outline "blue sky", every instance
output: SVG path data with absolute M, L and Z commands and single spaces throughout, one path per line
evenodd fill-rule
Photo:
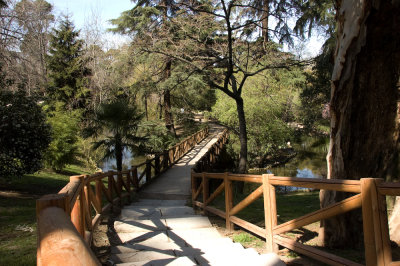
M 85 19 L 90 19 L 91 14 L 94 13 L 100 16 L 104 30 L 113 26 L 108 23 L 108 20 L 119 17 L 120 13 L 124 11 L 132 8 L 134 4 L 129 0 L 48 0 L 54 7 L 56 14 L 69 14 L 72 18 L 77 29 L 82 29 L 85 23 Z M 305 53 L 306 57 L 311 55 L 314 56 L 318 54 L 325 38 L 323 37 L 313 36 L 305 45 L 306 48 Z M 117 45 L 127 41 L 126 38 L 108 33 L 106 38 L 113 41 Z
M 96 14 L 99 14 L 104 24 L 105 29 L 111 26 L 106 22 L 111 19 L 116 18 L 124 11 L 133 8 L 133 3 L 129 0 L 50 0 L 49 2 L 53 5 L 56 13 L 58 14 L 62 13 L 71 15 L 73 20 L 76 27 L 80 29 L 84 26 L 85 18 L 89 18 L 92 13 L 92 9 Z

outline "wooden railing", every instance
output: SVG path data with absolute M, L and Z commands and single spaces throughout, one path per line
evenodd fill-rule
M 200 172 L 209 171 L 216 162 L 224 146 L 228 141 L 229 136 L 229 132 L 226 128 L 222 133 L 220 133 L 217 140 L 208 150 L 196 163 L 192 169 L 192 171 L 196 172 Z
M 142 164 L 134 166 L 129 170 L 118 172 L 112 171 L 90 175 L 71 176 L 69 183 L 56 194 L 52 195 L 47 195 L 37 200 L 36 205 L 38 239 L 37 260 L 37 265 L 100 265 L 90 248 L 93 230 L 98 224 L 105 212 L 113 208 L 122 208 L 124 198 L 130 199 L 132 190 L 138 190 L 145 184 L 149 182 L 174 164 L 198 143 L 208 135 L 208 128 L 205 128 L 180 142 L 168 150 L 160 154 Z M 139 173 L 139 169 L 144 168 L 143 172 Z
M 315 222 L 348 212 L 357 208 L 362 208 L 365 254 L 366 265 L 400 265 L 400 262 L 393 262 L 392 260 L 388 226 L 385 195 L 400 196 L 400 183 L 385 183 L 382 179 L 366 178 L 359 180 L 337 180 L 279 177 L 270 174 L 260 175 L 242 175 L 226 173 L 198 173 L 192 172 L 192 204 L 206 211 L 226 219 L 226 229 L 232 230 L 234 224 L 266 239 L 267 250 L 271 252 L 277 251 L 277 244 L 330 265 L 360 265 L 354 262 L 298 242 L 282 235 L 290 231 Z M 276 195 L 274 186 L 289 186 L 340 191 L 354 193 L 355 195 L 335 204 L 281 224 L 277 225 L 277 218 Z M 262 196 L 264 201 L 265 229 L 237 217 L 237 213 Z M 260 184 L 258 188 L 239 203 L 233 206 L 233 198 L 232 181 L 242 181 Z M 209 205 L 224 191 L 225 210 L 214 208 Z M 209 179 L 221 179 L 221 184 L 213 191 L 209 191 Z M 198 200 L 201 195 L 202 200 Z

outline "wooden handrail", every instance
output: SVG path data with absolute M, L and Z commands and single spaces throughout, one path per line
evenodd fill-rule
M 144 184 L 140 179 L 145 176 L 147 183 L 164 172 L 174 164 L 196 145 L 208 136 L 208 128 L 204 128 L 175 145 L 168 150 L 141 164 L 133 166 L 129 169 L 120 172 L 112 171 L 90 175 L 71 176 L 68 184 L 60 190 L 58 194 L 47 195 L 37 200 L 38 242 L 37 261 L 38 266 L 47 265 L 101 265 L 90 248 L 93 230 L 99 222 L 104 212 L 115 207 L 122 207 L 124 197 L 130 199 L 131 191 L 140 189 Z M 145 166 L 145 170 L 138 176 L 138 170 L 140 166 Z M 109 202 L 103 207 L 103 198 Z M 173 152 L 180 147 L 178 154 Z M 169 157 L 164 155 L 174 153 Z M 95 214 L 91 215 L 93 209 Z
M 193 206 L 199 207 L 205 211 L 213 213 L 225 219 L 228 231 L 233 228 L 233 223 L 266 239 L 267 243 L 267 249 L 272 252 L 276 250 L 276 244 L 280 245 L 331 265 L 360 265 L 353 262 L 317 249 L 280 236 L 282 234 L 320 220 L 342 214 L 361 207 L 363 215 L 363 224 L 366 260 L 367 265 L 397 265 L 398 262 L 392 262 L 386 208 L 385 195 L 391 195 L 400 196 L 400 187 L 398 183 L 388 183 L 376 178 L 363 178 L 359 180 L 340 180 L 312 179 L 274 176 L 270 174 L 266 175 L 243 175 L 228 173 L 196 173 L 192 170 L 192 196 Z M 340 202 L 279 225 L 276 224 L 276 207 L 274 186 L 293 186 L 351 192 L 357 194 Z M 264 197 L 265 229 L 233 216 L 259 197 Z M 233 181 L 243 181 L 262 185 L 235 206 L 231 204 L 233 190 L 229 184 Z M 197 199 L 205 188 L 205 183 L 209 179 L 218 179 L 223 181 L 209 197 L 203 197 L 201 202 Z M 225 189 L 225 211 L 216 209 L 208 205 Z M 263 193 L 259 190 L 264 186 Z
M 400 265 L 399 261 L 392 261 L 387 218 L 385 195 L 400 196 L 400 183 L 383 182 L 380 178 L 364 178 L 356 180 L 317 179 L 275 176 L 271 174 L 265 175 L 254 175 L 223 173 L 208 173 L 207 170 L 211 169 L 228 138 L 228 132 L 224 131 L 216 142 L 194 166 L 191 173 L 192 201 L 193 206 L 201 208 L 205 213 L 210 212 L 226 220 L 226 229 L 231 230 L 235 224 L 266 239 L 267 249 L 271 252 L 277 250 L 277 244 L 330 265 L 361 265 L 354 262 L 315 248 L 297 242 L 280 234 L 293 230 L 314 222 L 348 212 L 357 208 L 362 208 L 363 218 L 364 242 L 367 265 Z M 335 204 L 281 224 L 277 226 L 277 215 L 275 186 L 292 186 L 316 189 L 322 189 L 354 193 L 355 195 Z M 264 197 L 265 229 L 235 216 L 240 211 L 260 197 Z M 232 203 L 233 194 L 232 181 L 239 181 L 260 184 L 262 185 L 235 206 Z M 208 205 L 225 191 L 225 211 L 217 209 Z M 209 191 L 209 179 L 218 179 L 222 181 L 214 191 Z

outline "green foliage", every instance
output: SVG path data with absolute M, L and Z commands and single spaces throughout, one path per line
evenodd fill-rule
M 335 19 L 335 11 L 334 2 L 330 0 L 308 0 L 306 1 L 293 1 L 296 12 L 299 16 L 294 27 L 294 31 L 301 36 L 305 37 L 306 33 L 308 33 L 308 37 L 311 37 L 312 30 L 318 29 L 318 31 L 323 33 L 330 37 L 334 35 L 336 22 Z
M 51 138 L 50 126 L 46 122 L 44 114 L 34 98 L 26 96 L 26 93 L 20 91 L 15 93 L 5 91 L 1 87 L 0 94 L 0 176 L 5 177 L 20 176 L 26 173 L 32 173 L 40 169 L 42 165 L 43 154 L 50 142 Z
M 64 111 L 63 103 L 59 102 L 52 108 L 48 108 L 47 117 L 48 115 L 48 121 L 52 128 L 52 140 L 45 154 L 45 160 L 46 166 L 51 168 L 57 171 L 61 171 L 66 165 L 74 163 L 76 158 L 79 146 L 79 129 L 80 113 L 77 111 Z
M 149 153 L 158 153 L 163 151 L 167 149 L 171 146 L 176 143 L 176 138 L 171 133 L 165 126 L 162 121 L 153 120 L 153 121 L 142 122 L 140 126 L 140 131 L 139 129 L 138 134 L 144 136 L 148 136 L 143 146 L 145 151 Z
M 249 161 L 252 166 L 262 167 L 262 163 L 265 156 L 273 154 L 278 150 L 286 147 L 286 143 L 292 138 L 293 131 L 289 125 L 297 116 L 299 100 L 298 98 L 299 88 L 306 79 L 300 68 L 295 68 L 290 71 L 284 70 L 273 70 L 265 72 L 264 76 L 258 75 L 255 79 L 249 80 L 243 92 L 244 107 L 247 125 Z M 211 114 L 224 124 L 237 132 L 239 125 L 236 106 L 235 102 L 220 92 L 217 92 L 217 102 L 212 111 Z M 231 140 L 232 148 L 234 153 L 238 154 L 239 148 L 237 136 L 232 135 Z
M 83 108 L 87 105 L 89 91 L 87 87 L 88 77 L 90 74 L 90 70 L 85 67 L 85 63 L 83 55 L 83 41 L 79 39 L 79 31 L 75 31 L 73 23 L 69 19 L 67 16 L 60 23 L 58 29 L 54 29 L 54 32 L 51 36 L 49 54 L 46 59 L 48 65 L 50 81 L 49 85 L 47 89 L 51 98 L 65 103 L 66 107 L 73 108 Z
M 118 98 L 117 99 L 109 103 L 100 104 L 89 122 L 89 126 L 85 128 L 83 134 L 85 138 L 92 137 L 96 140 L 93 146 L 95 150 L 101 147 L 105 148 L 106 152 L 103 158 L 116 158 L 117 164 L 117 170 L 122 170 L 122 164 L 123 148 L 130 148 L 133 152 L 137 147 L 140 142 L 144 141 L 144 138 L 138 137 L 136 134 L 139 124 L 144 115 L 138 111 L 136 106 L 131 104 L 126 98 Z

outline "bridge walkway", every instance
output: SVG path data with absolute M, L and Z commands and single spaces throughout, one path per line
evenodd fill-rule
M 211 224 L 208 217 L 196 214 L 192 207 L 188 206 L 191 190 L 190 177 L 191 169 L 199 158 L 200 159 L 217 140 L 224 127 L 212 125 L 209 136 L 188 153 L 170 169 L 144 188 L 139 194 L 140 200 L 128 206 L 124 207 L 119 218 L 114 223 L 114 228 L 118 237 L 119 244 L 112 247 L 110 261 L 117 265 L 177 265 L 181 266 L 192 265 L 286 265 L 278 259 L 277 255 L 272 253 L 260 255 L 253 249 L 245 249 L 238 243 L 234 243 L 231 239 L 221 236 Z

